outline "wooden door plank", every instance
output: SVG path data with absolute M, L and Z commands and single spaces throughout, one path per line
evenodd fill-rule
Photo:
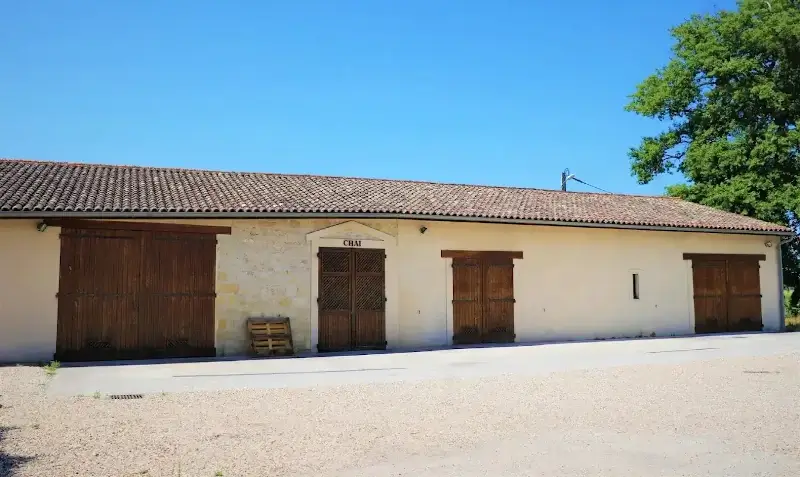
M 231 227 L 225 226 L 196 225 L 192 224 L 179 224 L 159 222 L 138 222 L 122 221 L 94 220 L 67 218 L 53 218 L 51 219 L 45 219 L 44 223 L 50 226 L 82 230 L 100 229 L 105 230 L 125 230 L 159 232 L 166 232 L 219 235 L 230 235 L 232 231 Z
M 523 259 L 523 251 L 482 251 L 460 250 L 441 250 L 441 258 L 478 258 L 482 257 L 506 259 L 506 258 L 513 259 Z
M 766 260 L 766 254 L 717 254 L 695 253 L 683 253 L 683 259 L 696 261 L 700 263 L 705 262 L 711 262 L 733 260 L 741 260 L 762 261 Z

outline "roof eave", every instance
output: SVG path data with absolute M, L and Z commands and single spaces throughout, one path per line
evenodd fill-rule
M 531 219 L 492 218 L 465 216 L 452 216 L 425 214 L 323 212 L 93 212 L 49 211 L 1 211 L 0 219 L 25 218 L 33 219 L 40 218 L 126 219 L 248 219 L 271 218 L 336 218 L 359 219 L 394 219 L 463 222 L 536 225 L 545 226 L 556 226 L 590 228 L 707 233 L 789 236 L 795 235 L 792 231 L 736 229 L 627 224 Z

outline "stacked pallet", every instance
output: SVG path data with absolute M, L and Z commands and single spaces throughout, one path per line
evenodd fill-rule
M 293 347 L 291 330 L 289 318 L 279 317 L 274 318 L 260 317 L 258 318 L 250 318 L 248 321 L 248 328 L 251 338 L 251 344 L 252 352 L 259 356 L 289 355 L 293 354 Z

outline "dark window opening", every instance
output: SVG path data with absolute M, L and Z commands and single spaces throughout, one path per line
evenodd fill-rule
M 633 299 L 640 299 L 639 286 L 639 274 L 637 273 L 633 273 L 632 276 L 632 283 Z

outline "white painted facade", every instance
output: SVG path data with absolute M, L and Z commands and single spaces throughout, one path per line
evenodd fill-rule
M 57 317 L 57 301 L 60 247 L 59 236 L 60 229 L 54 228 L 42 233 L 36 231 L 37 222 L 32 220 L 0 220 L 0 362 L 51 360 L 55 350 Z
M 691 261 L 683 260 L 683 253 L 766 254 L 760 270 L 764 330 L 779 329 L 781 307 L 778 272 L 778 236 L 717 234 L 406 220 L 281 219 L 255 220 L 158 220 L 162 222 L 232 226 L 232 235 L 218 235 L 217 258 L 216 341 L 218 355 L 242 355 L 247 349 L 246 319 L 252 316 L 290 316 L 296 350 L 314 350 L 317 342 L 317 252 L 320 246 L 346 247 L 349 240 L 359 240 L 361 247 L 386 249 L 386 335 L 389 348 L 448 346 L 452 338 L 452 288 L 451 259 L 441 258 L 441 250 L 522 251 L 523 258 L 514 261 L 515 335 L 520 342 L 622 337 L 683 335 L 694 333 Z M 0 220 L 0 361 L 50 360 L 55 349 L 59 253 L 58 227 L 37 232 L 35 220 Z M 632 273 L 640 274 L 640 300 L 632 299 Z

